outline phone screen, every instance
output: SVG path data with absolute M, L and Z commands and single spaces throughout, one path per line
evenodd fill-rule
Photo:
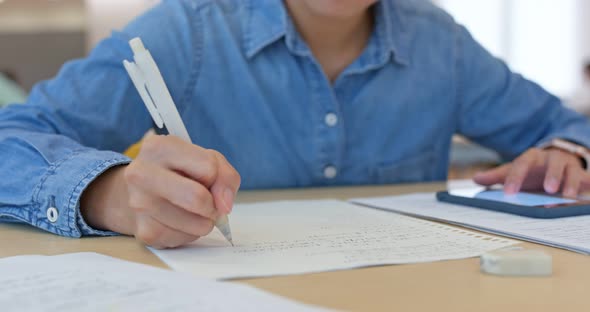
M 490 190 L 483 188 L 472 188 L 474 189 L 452 190 L 448 192 L 452 195 L 462 197 L 475 198 L 489 200 L 525 206 L 545 206 L 567 204 L 576 203 L 576 200 L 540 194 L 537 194 L 522 192 L 512 195 L 505 194 L 503 190 Z

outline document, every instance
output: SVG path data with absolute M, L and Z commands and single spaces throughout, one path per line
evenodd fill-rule
M 438 202 L 434 193 L 420 193 L 408 195 L 376 198 L 351 199 L 351 202 L 367 206 L 424 218 L 442 221 L 495 234 L 547 245 L 585 254 L 590 254 L 590 216 L 583 216 L 554 219 L 538 219 L 525 217 L 499 212 Z
M 402 215 L 364 208 L 340 201 L 327 200 L 323 201 L 290 201 L 237 205 L 232 216 L 232 225 L 235 247 L 230 247 L 220 234 L 216 232 L 183 248 L 168 250 L 151 250 L 174 270 L 191 273 L 197 276 L 222 279 L 298 274 L 346 269 L 371 266 L 435 261 L 475 257 L 485 252 L 513 245 L 515 241 L 477 234 L 448 226 Z
M 327 311 L 322 309 L 304 305 L 272 295 L 248 286 L 195 278 L 178 273 L 124 261 L 93 253 L 80 253 L 55 256 L 22 256 L 0 259 L 0 310 L 8 312 L 13 311 L 58 311 L 62 312 L 85 311 L 224 311 L 230 312 L 243 311 Z

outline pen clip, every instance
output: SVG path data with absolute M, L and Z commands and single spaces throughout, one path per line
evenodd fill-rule
M 164 127 L 164 122 L 152 97 L 147 87 L 147 83 L 143 74 L 135 63 L 124 60 L 123 63 L 131 79 L 150 114 L 157 127 L 161 129 Z

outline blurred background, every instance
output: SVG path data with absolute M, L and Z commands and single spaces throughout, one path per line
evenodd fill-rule
M 590 116 L 590 0 L 432 0 L 438 5 L 444 8 L 469 29 L 475 37 L 496 56 L 506 61 L 512 69 L 535 81 L 564 100 L 571 107 Z M 0 0 L 0 86 L 0 106 L 13 102 L 21 102 L 36 82 L 53 77 L 65 61 L 85 56 L 97 43 L 114 29 L 120 29 L 132 18 L 156 4 L 157 0 Z M 494 152 L 475 146 L 458 136 L 452 152 L 452 178 L 470 176 L 474 170 L 497 164 L 500 160 Z

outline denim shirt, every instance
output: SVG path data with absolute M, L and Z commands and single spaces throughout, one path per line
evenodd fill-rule
M 563 107 L 560 101 L 537 85 L 510 71 L 503 62 L 493 57 L 448 15 L 427 1 L 409 0 L 382 0 L 375 5 L 375 27 L 366 49 L 332 84 L 296 30 L 281 0 L 170 0 L 164 2 L 103 42 L 87 58 L 66 64 L 55 79 L 38 84 L 24 105 L 13 105 L 0 111 L 0 220 L 24 222 L 53 233 L 74 237 L 112 234 L 91 229 L 80 215 L 80 197 L 87 186 L 106 169 L 131 162 L 122 152 L 154 125 L 122 65 L 122 60 L 133 58 L 127 41 L 137 36 L 141 37 L 159 65 L 194 143 L 223 153 L 241 174 L 244 189 L 397 183 L 446 180 L 452 134 L 458 133 L 495 150 L 509 160 L 529 148 L 557 137 L 590 146 L 590 126 L 583 117 Z

